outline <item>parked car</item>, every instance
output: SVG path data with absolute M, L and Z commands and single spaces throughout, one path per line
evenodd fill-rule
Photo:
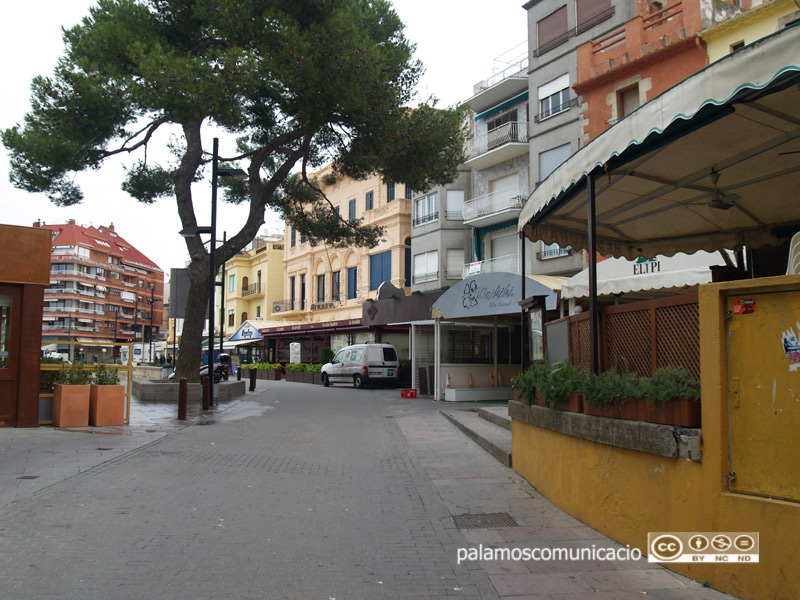
M 372 383 L 395 385 L 397 381 L 399 365 L 398 355 L 394 347 L 387 343 L 373 343 L 371 344 L 359 344 L 348 346 L 340 350 L 334 357 L 331 362 L 324 364 L 321 370 L 323 385 L 327 387 L 334 383 L 352 383 L 355 388 L 360 388 Z

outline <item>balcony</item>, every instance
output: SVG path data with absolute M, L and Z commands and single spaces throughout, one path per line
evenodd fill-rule
M 463 213 L 464 223 L 474 227 L 481 228 L 511 220 L 517 220 L 528 194 L 519 188 L 505 188 L 464 202 Z
M 467 142 L 467 159 L 465 164 L 471 168 L 481 170 L 528 153 L 528 122 L 508 122 L 486 133 L 474 137 Z
M 412 222 L 412 226 L 416 228 L 422 225 L 433 222 L 438 221 L 439 217 L 439 211 L 427 214 L 414 218 Z
M 508 255 L 482 261 L 466 264 L 463 270 L 462 279 L 475 275 L 485 273 L 500 272 L 505 273 L 520 274 L 520 262 L 519 255 Z
M 527 52 L 513 61 L 504 69 L 495 73 L 491 77 L 476 84 L 473 91 L 475 95 L 467 101 L 474 111 L 479 114 L 486 110 L 528 90 L 528 61 Z
M 429 282 L 433 281 L 437 281 L 439 276 L 439 271 L 435 271 L 437 272 L 423 273 L 413 275 L 413 284 L 415 285 Z
M 252 284 L 242 288 L 241 294 L 243 298 L 254 297 L 263 297 L 265 285 L 261 284 Z

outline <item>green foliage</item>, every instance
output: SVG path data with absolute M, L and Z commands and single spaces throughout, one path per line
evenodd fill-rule
M 303 363 L 288 363 L 286 366 L 286 371 L 291 372 L 302 372 L 306 370 L 306 365 Z
M 68 367 L 65 364 L 59 372 L 54 382 L 55 384 L 70 385 L 87 385 L 91 383 L 92 373 L 85 363 L 81 362 L 76 362 Z
M 400 360 L 398 370 L 398 379 L 404 381 L 410 381 L 412 372 L 412 364 L 411 360 Z
M 323 365 L 318 363 L 314 363 L 312 364 L 308 364 L 306 370 L 308 372 L 313 372 L 317 373 L 321 372 L 321 369 Z
M 605 407 L 631 399 L 640 398 L 645 395 L 646 391 L 643 380 L 634 373 L 621 373 L 614 369 L 610 369 L 598 375 L 588 374 L 585 386 L 582 392 L 586 394 L 587 402 L 592 406 Z
M 334 351 L 329 347 L 325 346 L 320 349 L 318 357 L 320 363 L 325 364 L 331 361 L 335 355 Z
M 240 369 L 253 369 L 262 370 L 281 371 L 281 365 L 277 363 L 244 363 L 239 366 Z
M 93 383 L 97 385 L 119 385 L 120 381 L 117 369 L 111 368 L 107 368 L 104 363 L 98 363 L 95 367 L 93 375 L 94 375 Z
M 182 225 L 197 224 L 191 188 L 210 161 L 209 135 L 204 139 L 204 127 L 216 127 L 236 137 L 236 153 L 220 157 L 221 163 L 244 168 L 250 175 L 248 183 L 220 181 L 225 201 L 250 204 L 246 223 L 215 252 L 219 266 L 247 245 L 259 231 L 267 208 L 275 209 L 313 243 L 374 247 L 382 237 L 382 229 L 337 217 L 321 186 L 307 174 L 325 163 L 332 163 L 334 175 L 360 179 L 374 174 L 420 191 L 455 180 L 465 144 L 464 109 L 435 107 L 435 101 L 409 109 L 423 66 L 412 58 L 414 47 L 405 37 L 403 24 L 387 0 L 101 0 L 78 25 L 64 31 L 65 52 L 50 77 L 36 77 L 32 83 L 31 109 L 22 122 L 2 132 L 2 142 L 9 151 L 12 184 L 27 191 L 44 193 L 61 207 L 80 203 L 83 197 L 77 173 L 100 168 L 109 157 L 128 154 L 132 160 L 122 188 L 143 203 L 174 195 Z M 199 365 L 208 254 L 198 236 L 186 239 L 192 279 L 176 377 L 194 378 Z M 173 154 L 163 165 L 152 159 L 151 146 L 164 145 L 163 128 L 178 133 L 165 145 Z
M 656 406 L 668 400 L 678 397 L 686 397 L 699 398 L 701 389 L 699 380 L 683 368 L 670 366 L 660 368 L 654 371 L 651 377 L 647 379 L 645 385 L 649 401 Z

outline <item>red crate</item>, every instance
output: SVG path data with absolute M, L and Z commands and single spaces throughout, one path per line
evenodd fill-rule
M 403 389 L 405 390 L 401 390 L 401 397 L 404 398 L 417 398 L 417 390 L 415 389 Z

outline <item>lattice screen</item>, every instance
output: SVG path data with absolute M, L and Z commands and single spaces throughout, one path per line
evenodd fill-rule
M 656 310 L 657 336 L 656 347 L 657 367 L 668 366 L 681 366 L 698 378 L 700 374 L 699 325 L 699 307 L 697 303 L 662 307 Z
M 605 370 L 614 367 L 621 372 L 634 372 L 642 376 L 648 376 L 652 371 L 650 310 L 636 310 L 636 311 L 608 314 L 603 316 L 603 324 L 607 348 L 604 364 Z

